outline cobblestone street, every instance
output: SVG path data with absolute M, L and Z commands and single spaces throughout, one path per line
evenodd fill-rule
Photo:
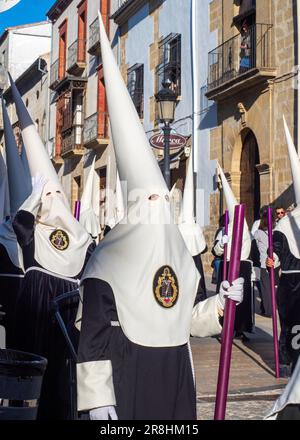
M 256 322 L 255 333 L 247 335 L 249 341 L 234 340 L 230 377 L 229 392 L 226 419 L 231 420 L 262 420 L 272 407 L 273 403 L 281 393 L 288 379 L 275 379 L 274 374 L 274 365 L 272 335 L 272 319 L 256 315 Z M 199 420 L 212 420 L 214 415 L 214 408 L 220 349 L 220 341 L 216 338 L 192 338 L 191 342 L 194 360 L 197 388 L 198 416 Z

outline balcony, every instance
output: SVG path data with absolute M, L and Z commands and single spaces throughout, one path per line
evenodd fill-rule
M 62 146 L 61 155 L 63 159 L 68 158 L 76 156 L 82 156 L 84 153 L 84 147 L 82 141 L 82 125 L 75 125 L 66 131 L 62 135 Z
M 50 70 L 50 86 L 49 84 L 50 89 L 54 90 L 60 81 L 59 76 L 59 60 L 57 60 L 51 65 Z
M 90 25 L 89 32 L 89 40 L 88 53 L 92 55 L 95 55 L 100 53 L 100 37 L 99 26 L 99 22 L 98 18 Z
M 84 39 L 78 39 L 68 48 L 68 52 L 67 69 L 68 73 L 76 75 L 81 75 L 85 69 L 86 67 L 86 40 Z
M 206 94 L 208 99 L 217 101 L 238 93 L 247 88 L 255 86 L 275 77 L 277 73 L 273 63 L 272 52 L 273 37 L 272 32 L 273 26 L 270 24 L 256 24 L 249 29 L 248 42 L 248 50 L 241 49 L 242 39 L 241 33 L 235 36 L 209 53 L 209 63 L 208 90 Z
M 111 17 L 114 20 L 117 25 L 121 26 L 131 17 L 137 13 L 144 5 L 148 3 L 148 0 L 121 0 L 119 7 L 114 12 Z M 152 2 L 156 5 L 159 6 L 163 1 L 164 0 L 156 0 L 156 2 Z
M 83 133 L 83 141 L 86 148 L 104 148 L 108 145 L 109 141 L 108 132 L 108 113 L 96 113 L 85 119 Z

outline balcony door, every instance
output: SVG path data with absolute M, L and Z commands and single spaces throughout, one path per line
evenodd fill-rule
M 242 149 L 240 167 L 241 176 L 240 185 L 240 202 L 246 204 L 246 219 L 250 228 L 255 219 L 259 218 L 260 202 L 260 177 L 256 165 L 259 165 L 259 151 L 257 141 L 254 133 L 250 130 L 245 136 Z
M 83 0 L 78 7 L 78 52 L 77 61 L 80 62 L 85 62 L 86 60 L 86 46 L 87 24 L 87 0 Z
M 67 20 L 65 20 L 62 24 L 59 29 L 59 80 L 60 80 L 64 78 L 66 73 L 66 58 L 67 38 Z

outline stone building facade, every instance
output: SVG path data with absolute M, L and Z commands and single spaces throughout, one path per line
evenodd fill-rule
M 291 185 L 291 173 L 284 132 L 282 116 L 285 115 L 288 125 L 297 145 L 297 125 L 298 95 L 295 86 L 295 67 L 298 63 L 296 50 L 297 42 L 296 1 L 272 0 L 212 0 L 209 7 L 210 31 L 216 32 L 218 40 L 217 47 L 208 53 L 208 81 L 207 98 L 217 104 L 217 126 L 210 131 L 210 157 L 222 166 L 237 198 L 247 205 L 246 212 L 249 227 L 259 215 L 259 207 L 268 204 L 281 204 L 288 208 L 293 202 L 293 193 Z M 210 226 L 205 230 L 210 245 L 218 225 L 218 220 L 225 207 L 220 187 L 210 198 Z M 246 41 L 247 49 L 243 49 Z
M 209 226 L 209 197 L 214 188 L 214 162 L 210 160 L 209 149 L 209 134 L 208 127 L 214 126 L 215 106 L 210 106 L 209 115 L 205 115 L 205 121 L 200 121 L 200 109 L 194 108 L 194 89 L 197 90 L 200 105 L 200 90 L 205 88 L 207 80 L 207 52 L 217 44 L 213 33 L 209 29 L 209 0 L 128 0 L 120 1 L 114 0 L 112 4 L 112 18 L 117 26 L 120 69 L 139 114 L 149 140 L 154 135 L 161 132 L 161 125 L 158 119 L 158 107 L 155 95 L 161 90 L 164 80 L 169 80 L 171 89 L 178 95 L 174 121 L 171 126 L 174 133 L 186 136 L 187 142 L 185 147 L 171 150 L 171 186 L 175 185 L 180 191 L 176 192 L 177 214 L 179 210 L 180 192 L 185 184 L 187 159 L 193 154 L 195 184 L 197 188 L 195 208 L 198 220 L 202 226 Z M 163 171 L 164 150 L 163 147 L 152 149 Z M 196 20 L 196 36 L 192 38 L 192 21 Z M 192 54 L 193 40 L 196 47 L 196 58 Z

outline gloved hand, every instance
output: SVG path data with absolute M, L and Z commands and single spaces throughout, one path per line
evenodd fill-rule
M 89 411 L 90 420 L 118 420 L 118 417 L 116 413 L 115 408 L 114 406 L 106 406 L 104 407 L 100 407 Z
M 228 242 L 228 235 L 222 235 L 221 239 L 220 240 L 220 244 L 223 248 Z
M 227 281 L 223 281 L 220 286 L 220 291 L 217 297 L 217 304 L 218 308 L 224 310 L 225 306 L 225 300 L 227 297 L 234 301 L 239 305 L 243 300 L 244 290 L 244 278 L 239 278 L 235 280 L 234 280 L 231 286 L 229 282 Z
M 43 174 L 39 173 L 37 173 L 32 179 L 32 195 L 35 195 L 41 197 L 43 190 L 48 180 Z

